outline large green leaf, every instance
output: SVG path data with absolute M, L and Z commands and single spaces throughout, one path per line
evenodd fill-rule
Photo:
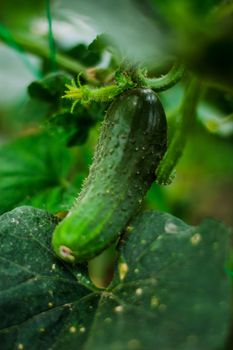
M 156 349 L 163 350 L 212 350 L 222 348 L 227 336 L 229 319 L 228 302 L 228 282 L 224 270 L 227 243 L 229 231 L 224 225 L 213 220 L 206 220 L 199 227 L 188 226 L 180 220 L 168 214 L 156 212 L 144 212 L 134 219 L 127 228 L 124 240 L 120 242 L 119 260 L 112 284 L 105 290 L 97 290 L 88 279 L 83 265 L 73 266 L 64 264 L 55 258 L 50 246 L 51 235 L 57 220 L 45 212 L 29 207 L 22 207 L 1 216 L 0 221 L 1 263 L 0 274 L 0 302 L 1 306 L 0 325 L 0 337 L 1 349 L 43 349 L 124 350 L 152 350 Z
M 53 213 L 69 211 L 73 204 L 75 198 L 78 192 L 76 187 L 70 186 L 67 190 L 60 186 L 49 188 L 42 191 L 28 199 L 23 201 L 22 205 L 28 205 L 45 210 Z M 80 188 L 82 182 L 80 182 Z
M 3 145 L 0 150 L 0 214 L 13 208 L 20 203 L 25 203 L 45 190 L 58 186 L 65 192 L 68 184 L 64 181 L 64 177 L 66 176 L 71 164 L 71 157 L 69 152 L 59 140 L 45 135 L 34 135 L 26 137 L 22 137 L 10 143 Z
M 57 222 L 55 218 L 44 211 L 30 207 L 21 207 L 1 216 L 0 225 L 1 262 L 0 277 L 0 340 L 1 350 L 24 349 L 33 349 L 52 348 L 61 349 L 76 348 L 72 344 L 74 340 L 77 347 L 83 343 L 87 336 L 84 331 L 91 323 L 94 315 L 93 311 L 96 307 L 97 297 L 88 286 L 89 281 L 85 277 L 85 268 L 68 266 L 57 260 L 50 246 L 51 234 Z M 68 348 L 63 344 L 69 344 Z
M 33 81 L 28 87 L 28 92 L 31 97 L 34 98 L 44 101 L 52 103 L 57 103 L 58 105 L 60 97 L 63 95 L 65 89 L 65 85 L 69 83 L 72 77 L 65 73 L 61 71 L 59 71 L 55 73 L 54 72 L 46 75 L 46 76 L 39 80 Z
M 164 350 L 172 349 L 183 350 L 194 350 L 198 349 L 209 350 L 218 349 L 222 347 L 226 338 L 229 322 L 227 276 L 224 271 L 224 265 L 228 231 L 224 225 L 213 220 L 207 220 L 197 227 L 188 226 L 180 220 L 166 213 L 152 212 L 144 212 L 133 221 L 128 228 L 128 236 L 123 243 L 120 249 L 121 262 L 119 268 L 121 278 L 116 276 L 109 290 L 109 294 L 102 297 L 98 312 L 86 350 L 113 349 L 142 349 L 151 350 L 155 349 Z

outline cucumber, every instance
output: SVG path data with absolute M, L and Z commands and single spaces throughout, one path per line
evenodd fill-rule
M 155 179 L 155 171 L 166 150 L 167 142 L 167 126 L 165 113 L 157 95 L 151 89 L 135 88 L 120 95 L 112 102 L 106 114 L 90 171 L 80 194 L 73 207 L 65 218 L 55 229 L 52 240 L 52 244 L 57 255 L 64 260 L 71 262 L 77 262 L 89 259 L 97 255 L 115 240 L 119 236 L 129 220 L 140 206 L 143 198 Z

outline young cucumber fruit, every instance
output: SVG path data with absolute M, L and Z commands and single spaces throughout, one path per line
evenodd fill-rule
M 155 179 L 155 171 L 166 150 L 167 140 L 167 127 L 165 113 L 157 95 L 151 89 L 136 88 L 119 95 L 112 103 L 107 111 L 89 175 L 85 182 L 81 192 L 73 207 L 65 218 L 55 229 L 52 240 L 52 244 L 57 255 L 64 260 L 71 262 L 77 262 L 90 259 L 98 254 L 119 237 L 128 222 L 140 205 L 144 196 Z

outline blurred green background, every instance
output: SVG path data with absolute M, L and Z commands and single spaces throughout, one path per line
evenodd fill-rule
M 173 1 L 145 1 L 144 5 L 138 1 L 55 1 L 51 2 L 51 14 L 56 48 L 53 52 L 53 37 L 49 36 L 48 5 L 46 1 L 20 1 L 20 7 L 18 2 L 2 0 L 0 14 L 0 199 L 0 212 L 2 213 L 20 205 L 28 204 L 55 213 L 67 211 L 80 190 L 83 179 L 87 176 L 102 119 L 107 106 L 92 106 L 88 108 L 76 108 L 75 117 L 68 113 L 71 106 L 63 106 L 56 95 L 46 100 L 30 97 L 27 91 L 27 86 L 55 69 L 63 69 L 73 77 L 77 76 L 78 67 L 71 67 L 71 62 L 79 64 L 86 69 L 97 66 L 99 73 L 113 70 L 116 64 L 111 50 L 100 47 L 90 50 L 87 46 L 101 33 L 111 34 L 122 51 L 151 67 L 151 63 L 159 70 L 164 62 L 177 55 L 186 61 L 190 71 L 198 77 L 206 76 L 206 80 L 215 82 L 207 86 L 198 107 L 196 124 L 191 132 L 183 155 L 176 169 L 176 177 L 171 185 L 161 186 L 154 184 L 148 193 L 144 204 L 144 208 L 151 208 L 169 212 L 192 224 L 198 224 L 203 217 L 211 216 L 219 219 L 228 224 L 233 225 L 232 204 L 233 176 L 232 145 L 233 123 L 232 115 L 233 111 L 232 90 L 229 89 L 232 72 L 232 61 L 228 64 L 229 56 L 233 52 L 227 24 L 216 35 L 212 30 L 212 21 L 205 16 L 219 5 L 223 16 L 225 7 L 220 6 L 221 1 L 177 1 L 175 6 Z M 176 113 L 185 89 L 184 84 L 180 83 L 169 90 L 160 94 L 167 116 L 170 133 L 174 132 Z M 220 61 L 213 62 L 209 47 L 219 53 L 219 47 L 223 48 Z M 58 60 L 58 52 L 64 55 Z M 73 60 L 67 63 L 64 58 Z

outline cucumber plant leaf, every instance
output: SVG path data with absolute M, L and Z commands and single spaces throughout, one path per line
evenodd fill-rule
M 118 271 L 109 289 L 109 295 L 102 300 L 87 348 L 96 350 L 112 348 L 121 349 L 156 349 L 163 350 L 167 349 L 188 350 L 200 349 L 209 350 L 222 348 L 227 336 L 230 313 L 228 303 L 229 299 L 228 280 L 224 268 L 227 240 L 229 230 L 222 224 L 211 219 L 203 221 L 198 227 L 190 226 L 169 214 L 152 211 L 148 211 L 141 214 L 131 222 L 120 248 L 120 259 L 118 265 Z
M 58 102 L 61 96 L 64 92 L 66 84 L 70 83 L 71 78 L 72 77 L 67 74 L 63 72 L 58 72 L 54 73 L 51 73 L 46 76 L 42 79 L 41 80 L 33 81 L 28 87 L 28 92 L 31 97 L 34 98 L 45 101 L 53 103 L 54 102 Z
M 125 236 L 119 244 L 119 259 L 116 265 L 115 276 L 110 286 L 104 290 L 96 289 L 88 278 L 85 265 L 68 265 L 58 260 L 51 249 L 51 236 L 57 221 L 55 217 L 41 210 L 30 207 L 21 207 L 4 214 L 0 218 L 1 265 L 0 270 L 0 342 L 2 350 L 21 349 L 40 349 L 45 346 L 49 349 L 109 350 L 166 349 L 192 350 L 197 349 L 210 350 L 222 348 L 227 336 L 229 316 L 228 303 L 228 282 L 224 267 L 229 229 L 214 220 L 207 220 L 197 227 L 189 226 L 171 215 L 157 212 L 144 212 L 134 219 L 127 228 Z
M 58 221 L 55 217 L 42 210 L 24 206 L 4 214 L 0 217 L 0 243 L 1 247 L 0 290 L 0 342 L 2 350 L 15 349 L 41 349 L 46 343 L 46 348 L 68 349 L 62 345 L 69 339 L 69 344 L 68 348 L 72 348 L 72 341 L 75 340 L 76 346 L 82 345 L 86 337 L 85 330 L 86 324 L 90 324 L 94 315 L 91 311 L 96 308 L 97 296 L 88 285 L 90 281 L 86 279 L 86 266 L 73 267 L 58 261 L 50 247 L 51 234 Z
M 69 210 L 73 204 L 74 199 L 77 193 L 77 187 L 71 185 L 66 189 L 60 186 L 51 187 L 39 192 L 37 196 L 36 194 L 32 196 L 28 199 L 24 200 L 23 201 L 22 205 L 28 205 L 48 211 L 52 213 L 65 212 Z M 82 182 L 80 181 L 80 188 Z
M 29 136 L 21 137 L 0 147 L 0 153 L 0 213 L 13 209 L 17 205 L 28 202 L 33 197 L 48 189 L 59 186 L 65 193 L 68 183 L 63 180 L 68 173 L 72 162 L 72 158 L 70 153 L 57 138 L 54 142 L 54 138 L 45 134 L 37 134 Z

